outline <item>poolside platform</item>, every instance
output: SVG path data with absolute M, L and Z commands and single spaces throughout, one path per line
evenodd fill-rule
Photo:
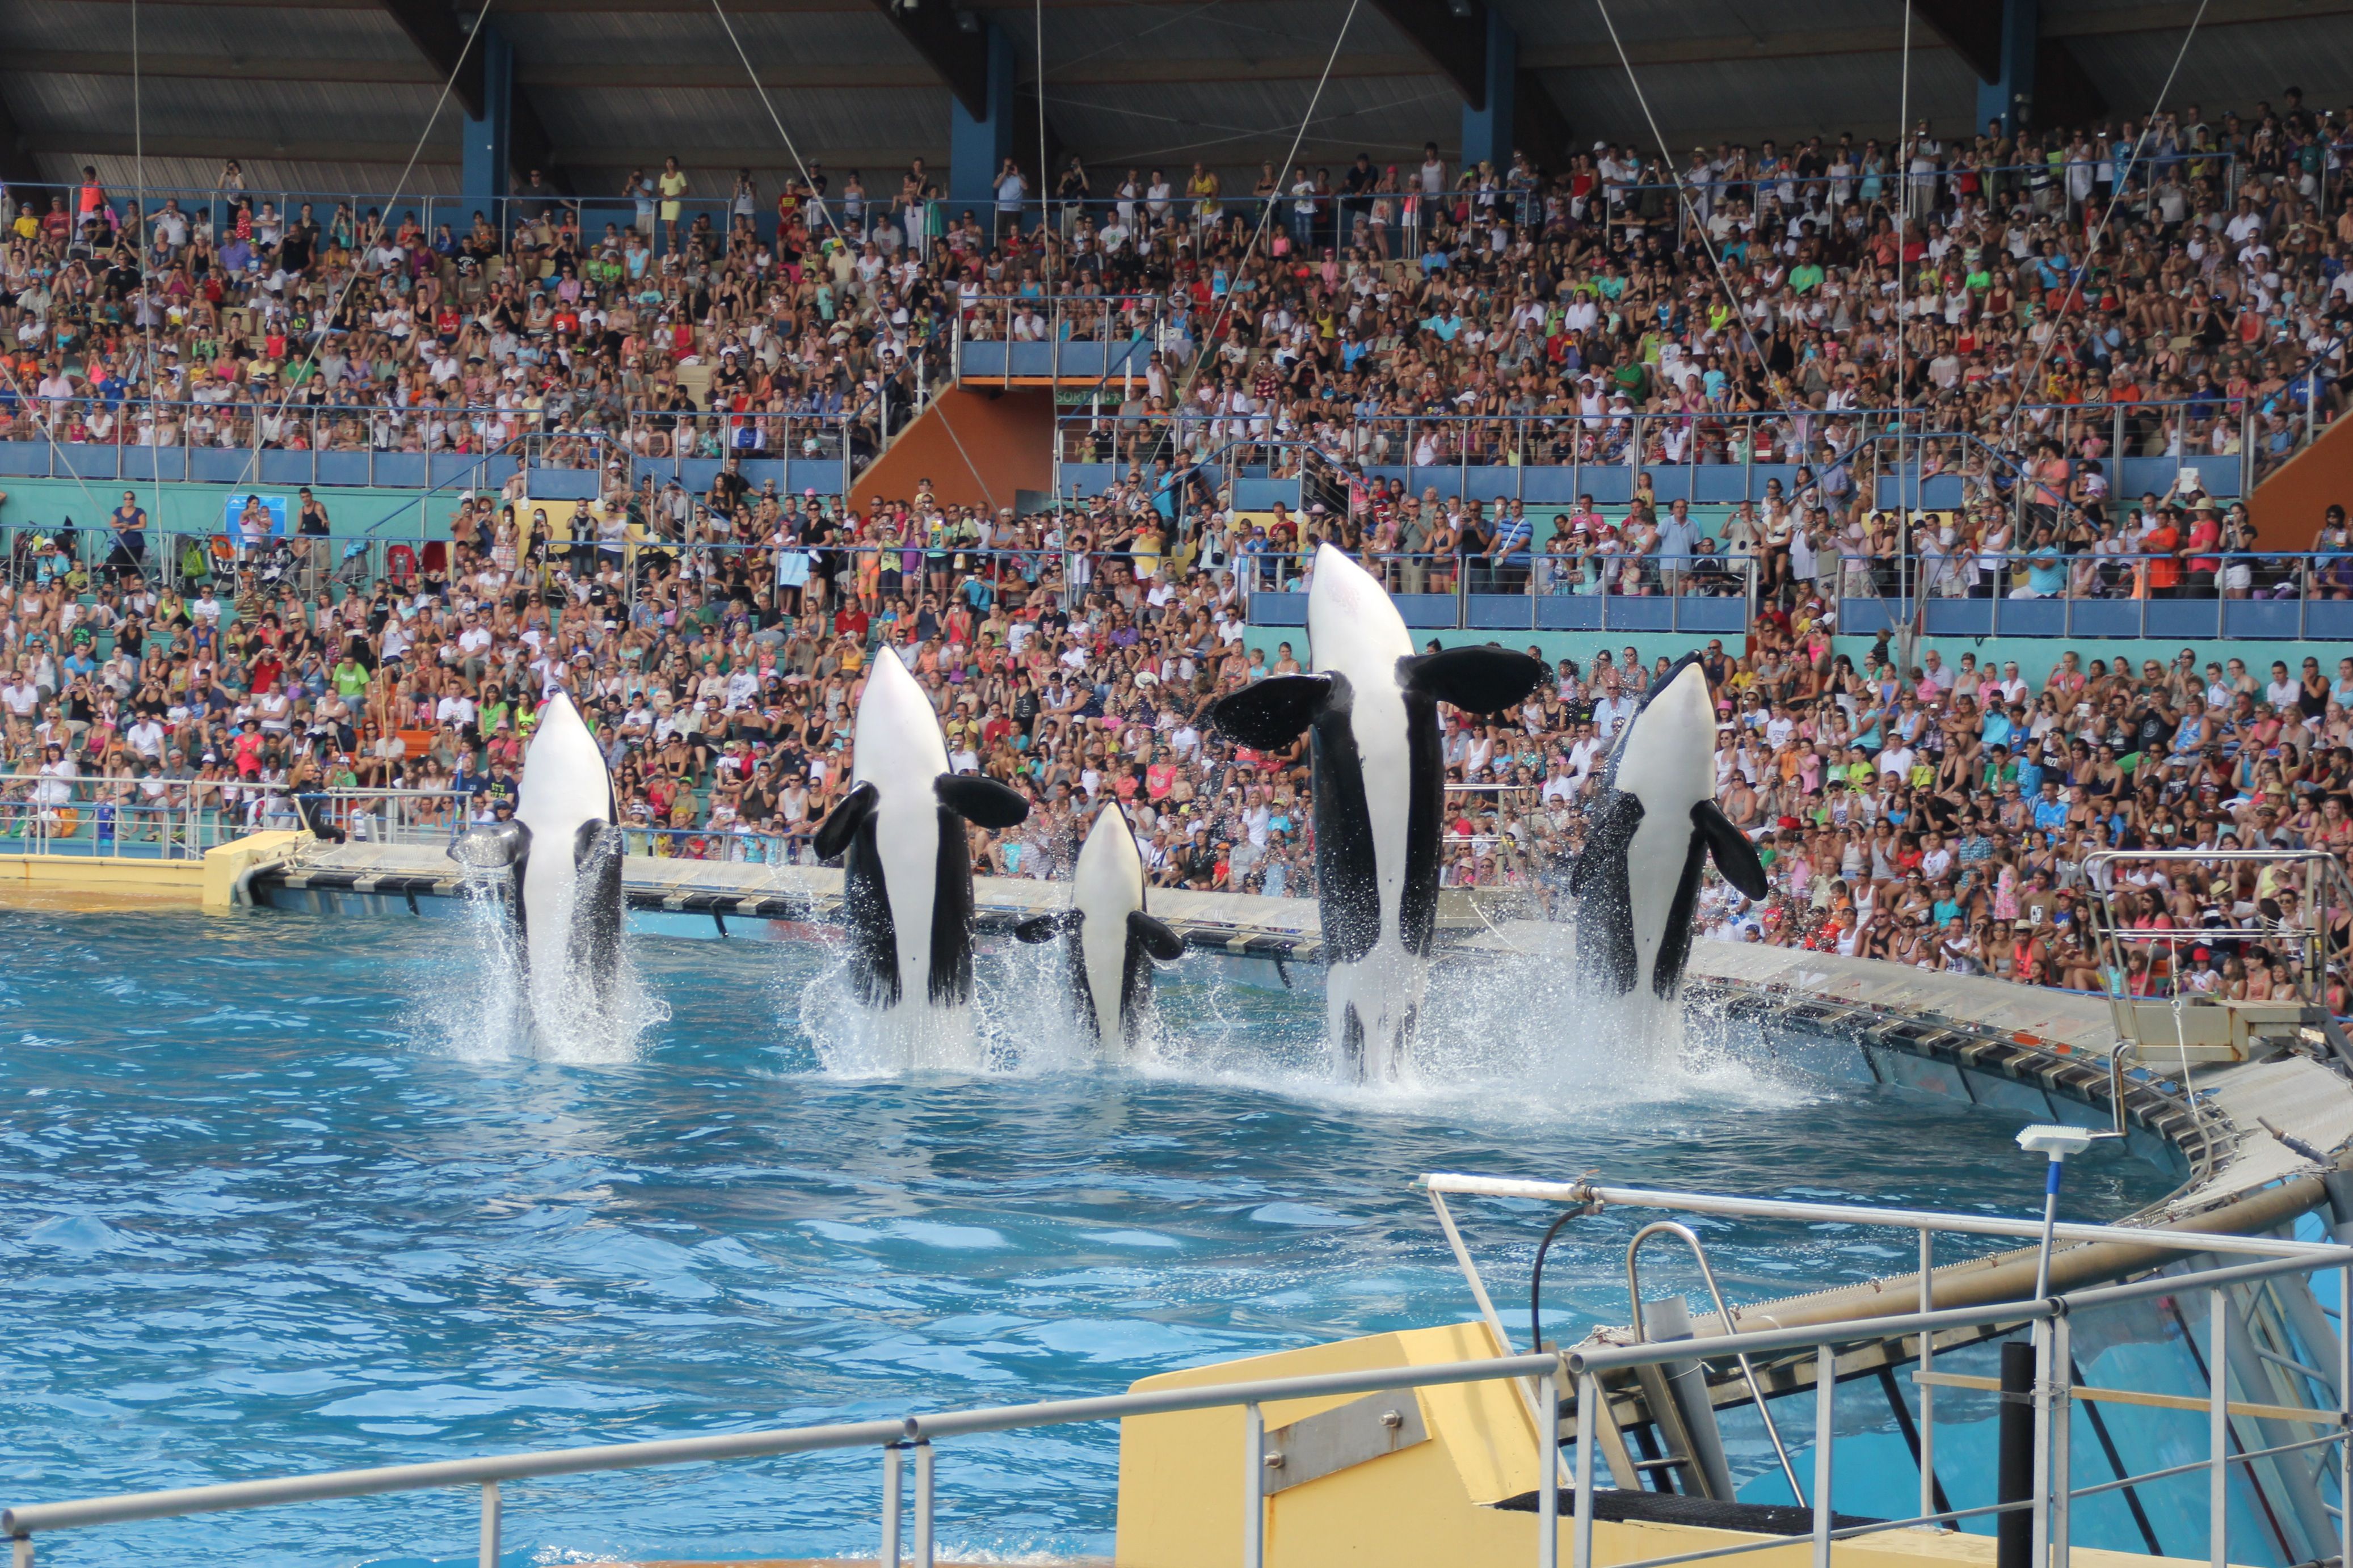
M 807 940 L 828 934 L 841 902 L 843 874 L 839 868 L 633 856 L 624 860 L 623 884 L 631 931 L 648 934 L 758 940 Z M 295 837 L 270 847 L 241 900 L 229 900 L 325 913 L 403 912 L 422 916 L 453 911 L 467 890 L 463 871 L 438 845 L 325 844 Z M 1292 964 L 1321 963 L 1320 919 L 1314 900 L 1155 889 L 1149 906 L 1199 953 L 1220 954 L 1287 972 Z M 976 878 L 976 917 L 984 935 L 1004 932 L 1018 921 L 1067 905 L 1068 884 L 1023 879 Z M 1495 922 L 1527 905 L 1520 894 L 1451 891 L 1441 895 L 1440 934 L 1447 942 L 1493 930 Z

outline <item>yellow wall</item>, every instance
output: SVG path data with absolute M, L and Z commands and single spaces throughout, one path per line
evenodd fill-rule
M 114 906 L 126 901 L 194 907 L 201 903 L 204 890 L 204 868 L 198 861 L 159 861 L 78 857 L 77 856 L 0 856 L 0 900 L 46 904 L 86 896 Z

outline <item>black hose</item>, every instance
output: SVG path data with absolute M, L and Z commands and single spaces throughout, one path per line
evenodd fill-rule
M 1588 1206 L 1565 1211 L 1549 1227 L 1541 1241 L 1535 1259 L 1530 1291 L 1531 1353 L 1541 1353 L 1542 1348 L 1540 1309 L 1541 1289 L 1546 1255 L 1556 1236 L 1568 1222 L 1593 1212 Z

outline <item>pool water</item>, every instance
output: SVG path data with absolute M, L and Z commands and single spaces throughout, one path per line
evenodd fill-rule
M 983 1034 L 1018 1071 L 879 1077 L 828 1072 L 831 955 L 822 947 L 638 939 L 632 948 L 649 1023 L 636 1040 L 561 1061 L 502 1040 L 484 947 L 460 922 L 0 910 L 0 1489 L 12 1503 L 393 1462 L 1113 1392 L 1146 1373 L 1472 1314 L 1471 1303 L 1413 1175 L 1432 1169 L 1572 1175 L 1597 1167 L 1619 1182 L 2031 1212 L 2042 1169 L 2011 1146 L 2014 1118 L 1803 1075 L 1733 1035 L 1702 1072 L 1642 1063 L 1499 975 L 1438 1009 L 1442 1028 L 1537 1042 L 1541 1063 L 1465 1042 L 1453 1079 L 1414 1091 L 1330 1091 L 1315 1078 L 1322 998 L 1176 979 L 1161 988 L 1170 1066 L 1142 1072 L 1087 1068 L 1053 1040 L 1050 959 L 985 956 Z M 871 1552 L 879 1466 L 863 1453 L 574 1479 L 507 1488 L 509 1563 Z M 44 1564 L 471 1560 L 473 1494 L 444 1493 L 144 1524 L 45 1539 Z M 1117 1431 L 1106 1426 L 959 1441 L 941 1450 L 942 1540 L 972 1558 L 1109 1552 Z M 1715 1259 L 1736 1300 L 1903 1269 L 1908 1242 L 1844 1230 L 1714 1228 Z M 1568 1228 L 1547 1271 L 1548 1334 L 1625 1320 L 1621 1247 L 1635 1218 L 1614 1214 Z M 1466 1204 L 1460 1212 L 1515 1333 L 1525 1335 L 1525 1270 L 1544 1216 L 1526 1205 Z M 2160 1175 L 2105 1149 L 2070 1172 L 2070 1209 L 2111 1215 L 2162 1191 Z M 1645 1272 L 1651 1289 L 1696 1286 L 1665 1253 Z

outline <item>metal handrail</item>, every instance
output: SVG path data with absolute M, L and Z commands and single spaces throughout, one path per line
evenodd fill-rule
M 1644 1241 L 1656 1235 L 1671 1235 L 1683 1241 L 1693 1253 L 1717 1312 L 1719 1323 L 1728 1330 L 1734 1321 L 1719 1287 L 1702 1240 L 1689 1226 L 1669 1219 L 1643 1225 L 1629 1241 L 1626 1251 L 1631 1326 L 1638 1340 L 1647 1340 L 1637 1270 L 1639 1251 Z M 1735 1358 L 1794 1498 L 1802 1505 L 1805 1496 L 1749 1357 L 1743 1352 Z
M 1556 1374 L 1562 1364 L 1559 1354 L 1543 1353 L 1219 1384 L 1199 1387 L 908 1415 L 899 1418 L 589 1447 L 358 1469 L 0 1508 L 0 1534 L 22 1542 L 47 1531 L 171 1517 L 534 1478 L 848 1448 L 925 1443 L 939 1438 L 1298 1399 L 1366 1394 Z
M 932 1443 L 954 1436 L 1240 1406 L 1244 1413 L 1244 1568 L 1264 1568 L 1265 1403 L 1535 1377 L 1541 1475 L 1558 1448 L 1558 1380 L 1576 1377 L 1575 1568 L 1592 1568 L 1594 1461 L 1602 1373 L 1681 1361 L 1814 1350 L 1817 1445 L 1812 1507 L 1815 1563 L 1827 1568 L 1834 1538 L 2024 1509 L 2055 1531 L 2053 1563 L 2064 1568 L 2071 1488 L 2064 1409 L 2073 1385 L 2068 1316 L 2097 1306 L 2206 1289 L 2212 1305 L 2209 1361 L 2214 1554 L 2221 1559 L 2221 1480 L 2229 1465 L 2331 1443 L 2347 1444 L 2339 1463 L 2353 1466 L 2353 1318 L 2340 1318 L 2338 1390 L 2348 1429 L 2233 1457 L 2227 1450 L 2227 1287 L 2328 1267 L 2353 1281 L 2353 1246 L 2272 1241 L 2263 1259 L 2037 1299 L 1618 1347 L 1590 1342 L 1562 1352 L 1249 1381 L 869 1421 L 484 1457 L 25 1505 L 0 1510 L 0 1533 L 12 1538 L 16 1568 L 31 1568 L 34 1537 L 47 1531 L 323 1500 L 465 1486 L 482 1488 L 481 1563 L 498 1561 L 501 1482 L 512 1479 L 867 1447 L 883 1450 L 885 1505 L 896 1505 L 901 1458 L 908 1446 L 917 1450 L 915 1562 L 929 1568 L 934 1558 Z M 2038 1452 L 2049 1455 L 2029 1500 L 1834 1530 L 1831 1502 L 1837 1344 L 2030 1323 L 2049 1326 L 2036 1336 Z M 1681 1197 L 1713 1204 L 1715 1212 L 1856 1213 L 1850 1207 L 1592 1187 L 1569 1184 L 1586 1196 L 1618 1202 Z M 1556 1565 L 1559 1490 L 1545 1473 L 1537 1495 L 1539 1568 Z M 1887 1224 L 1965 1230 L 1989 1216 L 1864 1210 Z M 1645 1560 L 1624 1568 L 1658 1568 L 1788 1543 L 1779 1537 Z M 2183 1235 L 2195 1251 L 2253 1239 Z M 1460 1190 L 1471 1179 L 1431 1175 L 1422 1184 Z M 2169 1239 L 2173 1233 L 2095 1226 L 2147 1239 Z M 887 1543 L 899 1540 L 895 1509 L 884 1529 Z M 2128 1481 L 2184 1472 L 2177 1467 Z

